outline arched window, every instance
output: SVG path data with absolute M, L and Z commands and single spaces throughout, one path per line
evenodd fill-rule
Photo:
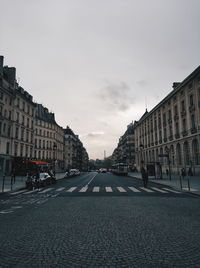
M 183 145 L 183 149 L 184 161 L 187 166 L 188 165 L 190 164 L 190 156 L 189 145 L 187 141 L 186 142 L 185 141 Z
M 195 165 L 199 165 L 200 162 L 199 157 L 199 145 L 197 140 L 195 138 L 192 142 L 192 156 L 193 162 Z
M 178 165 L 181 165 L 182 163 L 181 151 L 181 147 L 179 143 L 178 143 L 176 147 L 176 160 Z

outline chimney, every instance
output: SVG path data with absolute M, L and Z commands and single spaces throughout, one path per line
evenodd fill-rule
M 7 76 L 7 79 L 10 84 L 14 85 L 16 78 L 16 68 L 14 67 L 10 67 L 6 66 L 3 68 Z
M 172 86 L 174 90 L 180 83 L 181 82 L 174 82 Z
M 3 75 L 3 67 L 4 57 L 2 56 L 0 56 L 0 75 Z

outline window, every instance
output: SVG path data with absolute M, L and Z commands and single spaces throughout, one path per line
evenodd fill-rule
M 4 92 L 0 91 L 0 99 L 3 100 L 3 93 Z
M 15 129 L 15 138 L 18 139 L 18 135 L 19 129 L 17 126 Z
M 193 113 L 191 116 L 191 128 L 194 130 L 196 128 L 195 119 L 195 115 Z
M 25 150 L 25 156 L 28 157 L 28 145 L 26 145 Z
M 21 128 L 21 139 L 23 142 L 24 138 L 24 130 L 25 129 Z
M 18 143 L 15 143 L 14 146 L 14 155 L 17 156 L 18 150 Z
M 27 118 L 27 126 L 29 129 L 29 118 Z
M 25 119 L 24 115 L 22 115 L 22 125 L 24 125 Z
M 9 120 L 11 120 L 11 111 L 9 111 Z
M 24 145 L 22 143 L 20 146 L 20 154 L 21 158 L 23 155 L 23 151 Z
M 6 144 L 6 154 L 9 154 L 10 143 L 8 141 Z
M 6 130 L 6 123 L 4 123 L 3 127 L 3 131 L 5 134 Z
M 26 142 L 29 142 L 29 131 L 26 131 Z
M 4 107 L 0 106 L 0 113 L 1 117 L 3 113 L 3 108 Z
M 8 126 L 8 137 L 12 136 L 11 135 L 11 126 Z
M 182 112 L 186 111 L 185 110 L 185 103 L 184 99 L 181 103 Z
M 189 102 L 191 107 L 194 105 L 193 95 L 191 94 L 189 98 Z
M 23 102 L 23 105 L 22 110 L 25 111 L 25 102 Z
M 16 122 L 19 123 L 19 113 L 17 111 L 16 116 Z
M 0 136 L 2 133 L 2 122 L 0 122 Z

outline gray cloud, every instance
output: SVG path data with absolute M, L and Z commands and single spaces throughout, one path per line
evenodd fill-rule
M 134 98 L 131 95 L 131 90 L 127 83 L 122 81 L 119 84 L 106 81 L 106 86 L 100 89 L 100 92 L 97 94 L 104 103 L 108 110 L 123 111 L 127 111 L 134 102 Z
M 103 131 L 93 131 L 95 132 L 91 132 L 86 134 L 81 135 L 82 138 L 95 138 L 101 136 L 105 134 Z

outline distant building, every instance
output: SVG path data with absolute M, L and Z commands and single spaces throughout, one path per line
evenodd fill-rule
M 135 165 L 136 156 L 135 155 L 135 141 L 134 137 L 135 125 L 136 124 L 132 123 L 127 126 L 127 129 L 123 135 L 123 136 L 120 137 L 119 140 L 117 147 L 114 151 L 112 155 L 112 159 L 114 163 L 122 163 L 126 164 L 131 168 L 133 168 Z

